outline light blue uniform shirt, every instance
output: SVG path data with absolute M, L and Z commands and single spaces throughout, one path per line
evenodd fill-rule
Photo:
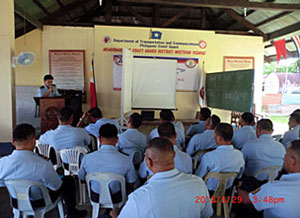
M 38 90 L 38 97 L 42 97 L 48 92 L 49 88 L 46 86 L 45 85 L 41 86 Z M 50 93 L 48 97 L 52 97 L 59 96 L 61 95 L 59 94 L 55 85 L 52 85 L 52 89 L 53 89 L 51 93 Z
M 207 153 L 203 155 L 202 159 L 198 168 L 197 169 L 195 174 L 200 177 L 204 177 L 209 172 L 238 172 L 238 178 L 240 178 L 242 174 L 244 169 L 245 163 L 242 152 L 236 149 L 231 145 L 219 145 L 215 150 Z M 207 180 L 207 186 L 208 190 L 216 190 L 218 182 L 215 178 L 211 178 Z M 234 179 L 230 179 L 225 188 L 230 188 L 232 185 Z
M 128 183 L 134 183 L 137 178 L 135 170 L 133 164 L 128 156 L 124 155 L 117 151 L 116 147 L 111 145 L 102 145 L 99 150 L 86 155 L 84 157 L 78 173 L 78 177 L 82 180 L 85 180 L 86 175 L 89 173 L 93 173 L 97 172 L 102 173 L 114 173 L 125 177 Z M 112 193 L 114 194 L 119 191 L 120 191 L 120 187 L 118 182 L 112 182 L 110 186 Z M 95 181 L 92 185 L 92 189 L 95 193 L 99 193 L 99 185 Z
M 48 188 L 54 191 L 59 189 L 62 183 L 61 179 L 55 171 L 51 163 L 37 155 L 37 154 L 31 151 L 25 150 L 14 150 L 12 154 L 8 156 L 0 158 L 0 186 L 5 186 L 4 181 L 10 179 L 21 179 L 41 182 Z M 35 200 L 43 198 L 41 191 L 37 188 L 32 187 L 30 194 L 32 200 Z M 12 196 L 16 199 L 16 194 Z M 11 187 L 9 190 L 13 190 Z
M 79 128 L 73 127 L 69 125 L 60 125 L 54 130 L 49 130 L 40 136 L 39 141 L 43 144 L 48 144 L 52 146 L 57 150 L 72 148 L 76 147 L 77 146 L 82 146 L 88 149 L 88 147 L 87 147 L 90 143 L 90 137 L 83 128 Z
M 176 145 L 180 147 L 178 148 L 184 148 L 185 146 L 185 137 L 184 133 L 183 133 L 181 128 L 176 127 L 176 126 L 173 122 L 174 128 L 175 126 L 175 131 L 177 135 L 176 140 Z M 150 133 L 149 138 L 149 140 L 150 140 L 156 137 L 159 137 L 158 128 L 153 129 Z
M 246 164 L 245 172 L 246 176 L 254 176 L 256 171 L 266 167 L 277 166 L 283 166 L 284 157 L 286 152 L 284 146 L 278 142 L 274 141 L 270 134 L 262 134 L 259 138 L 255 140 L 249 141 L 245 144 L 242 150 Z M 268 175 L 262 174 L 255 178 L 261 180 L 266 180 Z
M 209 197 L 207 189 L 202 179 L 194 175 L 181 173 L 176 169 L 173 170 L 155 173 L 145 184 L 130 194 L 128 200 L 122 210 L 118 218 L 200 218 L 198 217 L 205 218 L 212 216 L 213 212 L 212 205 L 205 200 Z M 205 198 L 204 203 L 195 203 L 197 196 Z
M 186 152 L 190 155 L 194 155 L 197 151 L 202 150 L 214 148 L 218 147 L 217 146 L 217 145 L 214 138 L 214 130 L 206 130 L 202 133 L 200 133 L 193 136 L 189 142 L 187 148 Z
M 192 164 L 192 160 L 190 156 L 184 152 L 180 151 L 176 145 L 174 145 L 175 156 L 174 160 L 175 166 L 175 168 L 181 172 L 188 173 L 186 174 L 191 174 L 193 165 Z M 146 178 L 150 175 L 153 175 L 153 172 L 148 168 L 146 163 L 145 160 L 140 164 L 139 174 L 141 178 Z
M 277 180 L 265 184 L 261 186 L 260 190 L 255 194 L 249 193 L 249 197 L 251 201 L 255 208 L 259 211 L 264 210 L 263 215 L 264 218 L 295 218 L 300 216 L 300 209 L 299 205 L 300 193 L 300 173 L 295 173 L 291 174 L 283 175 L 282 176 L 279 181 Z M 266 196 L 267 202 L 263 202 Z M 270 199 L 272 197 L 273 201 Z
M 188 129 L 186 133 L 186 135 L 188 135 L 193 136 L 193 135 L 201 133 L 205 131 L 205 127 L 206 121 L 199 121 L 198 123 L 194 124 L 191 125 Z
M 284 135 L 281 143 L 285 146 L 286 150 L 289 147 L 292 141 L 299 139 L 299 135 L 300 125 L 295 126 L 292 130 L 287 131 Z
M 85 130 L 90 134 L 94 135 L 95 137 L 99 137 L 99 130 L 102 125 L 109 123 L 115 125 L 118 130 L 118 133 L 121 133 L 122 131 L 122 130 L 117 121 L 117 120 L 112 119 L 100 118 L 102 119 L 97 120 L 97 122 L 92 124 L 92 123 L 85 127 Z
M 237 149 L 241 150 L 246 142 L 252 140 L 257 139 L 256 134 L 252 126 L 243 126 L 243 127 L 237 130 L 235 130 L 233 135 L 232 142 L 233 146 Z
M 138 129 L 129 128 L 124 132 L 118 135 L 119 140 L 117 144 L 117 149 L 125 153 L 130 155 L 134 153 L 135 152 L 139 152 L 139 160 L 136 160 L 140 163 L 142 162 L 145 149 L 147 145 L 147 137 L 142 133 L 137 130 Z

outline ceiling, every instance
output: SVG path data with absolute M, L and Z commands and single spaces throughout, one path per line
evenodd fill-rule
M 259 0 L 255 1 L 241 0 L 141 0 L 137 1 L 131 0 L 102 0 L 102 5 L 99 4 L 99 0 L 14 0 L 15 6 L 15 31 L 16 38 L 36 28 L 42 29 L 44 25 L 88 26 L 104 25 L 138 26 L 151 27 L 174 28 L 205 30 L 213 30 L 217 33 L 245 35 L 254 35 L 263 36 L 265 43 L 265 61 L 270 62 L 276 60 L 276 52 L 273 44 L 273 40 L 285 38 L 288 57 L 296 57 L 296 49 L 290 37 L 295 35 L 300 34 L 300 0 Z

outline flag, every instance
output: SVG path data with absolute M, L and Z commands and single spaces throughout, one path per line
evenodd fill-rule
M 93 56 L 91 64 L 90 77 L 90 108 L 97 107 L 97 102 L 96 91 L 95 82 L 94 65 L 94 58 Z
M 152 39 L 161 39 L 162 35 L 162 32 L 158 31 L 152 31 L 152 29 L 150 29 L 150 33 L 149 38 Z
M 299 59 L 300 57 L 300 35 L 296 35 L 298 36 L 293 36 L 292 39 L 295 45 L 298 55 Z
M 205 107 L 207 106 L 206 101 L 206 91 L 205 86 L 206 76 L 204 68 L 204 61 L 203 63 L 201 75 L 199 86 L 198 92 L 199 96 L 199 103 L 200 107 Z
M 274 43 L 277 55 L 277 64 L 280 60 L 282 54 L 286 60 L 287 57 L 287 53 L 286 50 L 285 39 L 281 39 L 283 40 L 274 41 Z

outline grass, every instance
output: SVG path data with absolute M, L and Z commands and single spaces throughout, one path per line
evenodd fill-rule
M 268 118 L 272 120 L 272 122 L 275 122 L 287 124 L 289 119 L 289 116 L 269 116 Z

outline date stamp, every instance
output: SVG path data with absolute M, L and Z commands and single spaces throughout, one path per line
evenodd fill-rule
M 253 200 L 252 203 L 254 204 L 258 203 L 262 203 L 262 202 L 276 205 L 276 204 L 280 203 L 284 203 L 284 199 L 282 196 L 281 198 L 270 196 L 266 196 L 262 198 L 262 197 L 253 196 Z
M 195 203 L 213 203 L 211 204 L 218 203 L 229 203 L 231 201 L 233 204 L 238 203 L 242 203 L 243 200 L 241 196 L 221 196 L 217 197 L 213 196 L 211 198 L 208 196 L 195 196 Z

